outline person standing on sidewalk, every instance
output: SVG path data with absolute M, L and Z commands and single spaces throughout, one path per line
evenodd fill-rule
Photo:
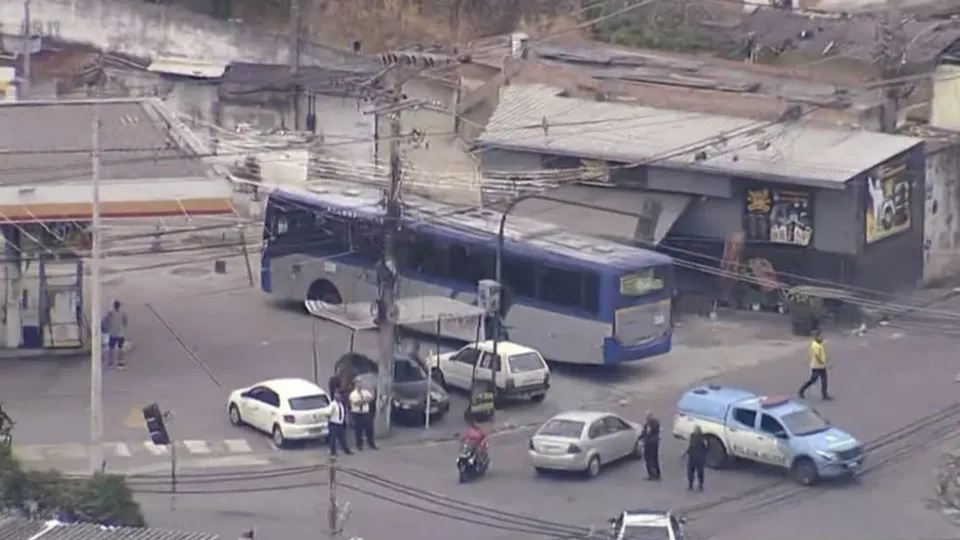
M 347 444 L 346 429 L 346 412 L 343 402 L 343 397 L 341 392 L 337 390 L 329 406 L 328 435 L 327 437 L 329 446 L 330 455 L 336 456 L 338 452 L 338 447 L 343 450 L 344 454 L 350 455 L 352 452 Z
M 799 388 L 798 395 L 801 399 L 805 399 L 805 392 L 814 384 L 819 380 L 822 399 L 827 400 L 832 399 L 828 391 L 828 380 L 827 371 L 828 369 L 826 351 L 823 342 L 822 334 L 818 331 L 814 331 L 814 335 L 809 347 L 810 369 L 810 378 Z
M 111 367 L 114 365 L 121 368 L 125 366 L 125 361 L 123 351 L 125 343 L 125 336 L 128 324 L 128 318 L 119 301 L 114 301 L 113 308 L 104 318 L 101 324 L 101 329 L 108 336 L 107 347 L 107 366 Z
M 355 440 L 358 451 L 362 451 L 364 446 L 364 438 L 368 446 L 374 450 L 378 450 L 374 440 L 374 421 L 372 409 L 372 403 L 374 399 L 374 394 L 369 390 L 363 387 L 356 380 L 349 395 L 350 411 L 352 416 L 355 435 Z

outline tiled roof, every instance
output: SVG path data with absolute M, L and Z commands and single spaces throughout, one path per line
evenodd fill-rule
M 0 539 L 5 540 L 219 540 L 219 535 L 204 533 L 169 531 L 149 528 L 107 527 L 92 524 L 72 523 L 63 523 L 55 521 L 35 521 L 16 518 L 0 518 Z
M 838 188 L 846 181 L 885 160 L 922 143 L 921 139 L 862 131 L 848 131 L 813 128 L 798 122 L 767 123 L 732 117 L 640 107 L 621 104 L 560 97 L 556 88 L 539 85 L 511 85 L 503 89 L 498 107 L 477 141 L 477 146 L 556 155 L 564 155 L 622 163 L 644 163 L 652 160 L 665 167 L 718 172 L 787 183 Z

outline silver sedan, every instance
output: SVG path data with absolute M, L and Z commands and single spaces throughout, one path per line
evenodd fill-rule
M 530 440 L 528 452 L 533 465 L 538 473 L 548 470 L 582 471 L 592 478 L 598 474 L 602 466 L 624 458 L 642 458 L 641 427 L 613 413 L 588 411 L 572 411 L 556 415 L 540 427 Z

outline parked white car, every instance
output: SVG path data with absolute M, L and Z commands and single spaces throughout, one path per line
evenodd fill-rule
M 247 425 L 265 433 L 270 434 L 275 445 L 282 448 L 288 441 L 324 438 L 328 433 L 328 422 L 330 414 L 330 400 L 326 392 L 311 381 L 295 378 L 284 378 L 262 381 L 250 387 L 238 389 L 231 392 L 228 403 L 228 413 L 230 422 L 237 426 Z
M 530 399 L 536 403 L 544 399 L 549 388 L 550 370 L 543 357 L 537 350 L 510 341 L 500 341 L 497 345 L 497 356 L 507 361 L 493 360 L 493 340 L 469 344 L 457 351 L 429 356 L 427 361 L 438 373 L 441 383 L 448 388 L 456 388 L 469 391 L 473 381 L 491 381 L 496 370 L 497 399 Z

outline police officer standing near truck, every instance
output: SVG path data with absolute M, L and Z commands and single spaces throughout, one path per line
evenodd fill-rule
M 659 420 L 654 416 L 652 412 L 647 412 L 645 422 L 642 429 L 641 437 L 643 441 L 643 458 L 645 463 L 648 476 L 648 480 L 659 481 L 661 476 L 659 457 L 660 436 L 661 426 Z
M 694 427 L 690 437 L 688 446 L 684 454 L 687 460 L 687 470 L 688 490 L 693 490 L 694 481 L 696 478 L 698 490 L 702 491 L 704 483 L 705 465 L 708 448 L 708 444 L 700 426 L 698 425 Z

